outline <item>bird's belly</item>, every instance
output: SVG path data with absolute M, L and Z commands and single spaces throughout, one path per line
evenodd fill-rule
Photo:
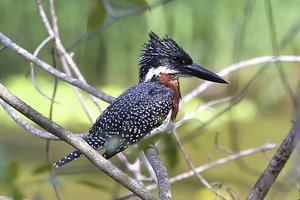
M 166 118 L 162 124 L 158 127 L 154 129 L 148 134 L 146 135 L 145 139 L 149 138 L 150 137 L 163 132 L 167 132 L 172 129 L 173 125 L 173 122 L 171 118 L 172 114 L 172 110 L 170 110 Z

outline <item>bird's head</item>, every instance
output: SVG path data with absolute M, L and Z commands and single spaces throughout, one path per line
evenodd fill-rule
M 229 83 L 219 76 L 213 73 L 194 63 L 190 56 L 177 44 L 174 40 L 167 36 L 161 39 L 153 32 L 149 32 L 149 41 L 145 45 L 139 60 L 140 70 L 139 74 L 140 78 L 140 82 L 153 81 L 157 80 L 160 74 L 163 73 L 172 75 L 175 77 L 188 77 L 193 76 L 202 79 L 214 82 L 223 83 Z

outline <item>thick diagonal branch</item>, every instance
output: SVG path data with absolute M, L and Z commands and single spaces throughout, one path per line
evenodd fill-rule
M 105 159 L 99 154 L 89 145 L 82 139 L 73 134 L 47 118 L 26 104 L 21 100 L 12 94 L 0 83 L 0 98 L 7 103 L 41 127 L 48 131 L 54 135 L 62 139 L 74 147 L 82 152 L 95 166 L 103 171 L 110 176 L 115 180 L 137 195 L 143 199 L 156 199 L 152 193 L 143 186 L 117 168 L 109 161 Z
M 300 86 L 298 89 L 298 96 L 296 109 L 296 120 L 293 126 L 283 141 L 267 167 L 261 176 L 256 183 L 249 195 L 247 199 L 248 200 L 259 200 L 264 199 L 269 190 L 284 166 L 287 162 L 293 151 L 299 142 L 300 140 Z
M 264 199 L 264 198 L 268 192 L 274 182 L 289 158 L 296 145 L 299 141 L 300 127 L 300 118 L 298 118 L 294 125 L 284 140 L 274 156 L 271 160 L 268 166 L 263 173 L 253 188 L 247 199 L 250 200 L 257 200 Z

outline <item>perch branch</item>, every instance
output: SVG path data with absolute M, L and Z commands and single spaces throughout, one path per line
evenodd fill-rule
M 105 159 L 99 154 L 89 145 L 82 139 L 78 137 L 70 132 L 64 129 L 60 126 L 39 113 L 12 94 L 0 83 L 0 98 L 24 115 L 46 130 L 52 133 L 56 136 L 62 139 L 74 147 L 82 152 L 95 166 L 103 171 L 108 175 L 131 191 L 141 198 L 144 199 L 156 199 L 152 193 L 143 186 L 117 168 L 109 161 Z
M 213 168 L 238 159 L 242 157 L 245 157 L 255 153 L 263 152 L 274 149 L 278 146 L 277 145 L 272 143 L 267 143 L 262 146 L 244 150 L 236 153 L 234 153 L 226 157 L 221 158 L 210 162 L 206 164 L 199 167 L 195 168 L 196 173 L 202 173 Z M 170 178 L 170 183 L 172 184 L 183 180 L 194 176 L 194 172 L 195 171 L 191 170 L 190 171 L 182 173 Z M 147 189 L 152 190 L 157 188 L 157 184 L 152 184 L 147 186 Z M 123 200 L 128 198 L 132 196 L 133 194 L 131 193 L 118 199 L 119 200 Z
M 158 152 L 155 146 L 150 146 L 145 152 L 145 154 L 148 160 L 152 167 L 155 172 L 157 179 L 157 185 L 159 192 L 159 199 L 162 200 L 171 200 L 172 198 L 171 193 L 171 189 L 169 181 L 169 179 L 166 168 L 165 167 L 160 159 L 158 155 Z

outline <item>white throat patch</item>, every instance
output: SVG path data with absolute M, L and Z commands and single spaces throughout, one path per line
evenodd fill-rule
M 150 69 L 146 75 L 145 80 L 143 81 L 148 81 L 152 79 L 153 76 L 159 76 L 160 73 L 164 73 L 169 74 L 176 73 L 177 71 L 171 69 L 165 66 L 160 66 L 156 68 L 150 68 Z

